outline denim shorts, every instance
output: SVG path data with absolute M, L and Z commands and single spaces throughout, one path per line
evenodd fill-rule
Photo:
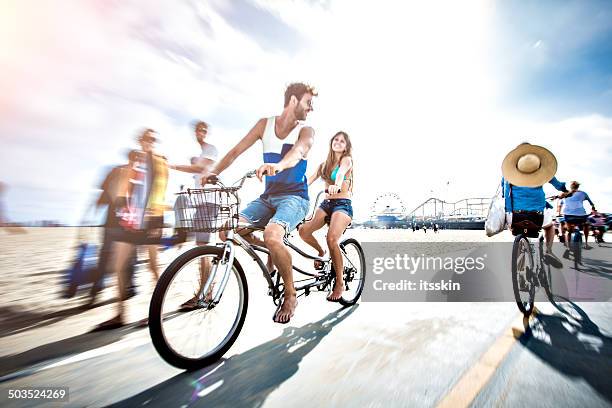
M 265 198 L 260 197 L 248 204 L 246 208 L 239 213 L 244 218 L 250 223 L 258 227 L 264 227 L 270 223 L 274 223 L 283 226 L 287 234 L 293 230 L 304 219 L 308 212 L 309 206 L 309 200 L 295 195 L 278 195 L 274 196 L 269 196 Z
M 343 212 L 353 219 L 353 211 L 351 201 L 351 199 L 326 199 L 321 203 L 320 208 L 326 213 L 325 222 L 329 224 L 331 217 L 334 212 Z

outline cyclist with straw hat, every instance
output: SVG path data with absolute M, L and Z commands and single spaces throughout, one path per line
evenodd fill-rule
M 565 184 L 554 177 L 557 169 L 557 161 L 555 157 L 550 151 L 543 147 L 527 143 L 523 143 L 507 154 L 502 164 L 502 191 L 504 199 L 508 225 L 512 228 L 512 224 L 527 220 L 543 228 L 545 232 L 547 254 L 552 254 L 552 243 L 554 238 L 553 217 L 553 209 L 546 201 L 543 185 L 550 182 L 558 191 L 567 192 Z

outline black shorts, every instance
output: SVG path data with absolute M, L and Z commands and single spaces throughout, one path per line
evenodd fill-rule
M 564 215 L 565 221 L 565 222 L 570 224 L 575 225 L 581 226 L 587 222 L 587 219 L 588 215 Z
M 111 229 L 112 238 L 116 241 L 130 243 L 136 245 L 159 245 L 161 241 L 163 229 L 163 218 L 161 215 L 156 217 L 148 217 L 145 221 L 145 228 L 141 229 L 130 229 L 119 226 Z

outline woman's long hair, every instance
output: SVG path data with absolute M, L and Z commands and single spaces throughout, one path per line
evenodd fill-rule
M 334 184 L 334 182 L 331 178 L 331 174 L 334 168 L 341 162 L 344 157 L 352 157 L 352 144 L 349 137 L 347 133 L 343 131 L 339 131 L 330 139 L 330 143 L 328 155 L 325 161 L 319 168 L 319 173 L 325 182 L 329 184 Z M 334 153 L 332 149 L 332 145 L 335 138 L 340 135 L 343 136 L 346 142 L 346 146 L 345 150 L 337 162 L 334 158 Z

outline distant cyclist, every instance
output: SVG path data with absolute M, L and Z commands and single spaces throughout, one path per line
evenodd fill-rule
M 603 237 L 606 231 L 607 222 L 607 218 L 603 213 L 595 212 L 587 218 L 593 233 L 596 242 L 603 243 L 605 242 Z
M 543 147 L 527 143 L 523 143 L 507 154 L 502 164 L 502 187 L 508 224 L 512 230 L 514 224 L 523 221 L 530 221 L 535 225 L 544 229 L 545 233 L 547 254 L 552 254 L 552 244 L 554 239 L 553 212 L 552 206 L 547 203 L 544 191 L 542 186 L 548 182 L 560 191 L 567 192 L 565 184 L 554 177 L 557 167 L 556 157 L 548 150 Z
M 591 213 L 595 213 L 596 211 L 594 203 L 591 200 L 586 192 L 579 190 L 580 184 L 576 181 L 572 181 L 570 185 L 570 191 L 566 194 L 562 204 L 561 213 L 565 220 L 567 233 L 566 242 L 569 243 L 569 238 L 575 226 L 582 226 L 585 238 L 584 245 L 584 249 L 589 249 L 588 243 L 589 225 L 587 221 L 588 215 L 584 207 L 583 202 L 588 201 L 591 207 Z

